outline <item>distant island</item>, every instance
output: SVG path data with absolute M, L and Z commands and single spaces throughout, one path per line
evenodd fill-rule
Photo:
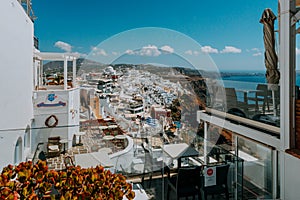
M 265 76 L 265 73 L 261 72 L 253 72 L 242 71 L 238 72 L 220 72 L 221 76 L 221 77 L 225 77 L 238 76 Z

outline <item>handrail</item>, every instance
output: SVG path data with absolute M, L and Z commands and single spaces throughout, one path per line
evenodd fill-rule
M 232 120 L 257 128 L 266 130 L 271 132 L 277 135 L 280 135 L 280 128 L 267 124 L 249 119 L 241 117 L 231 114 L 220 111 L 210 108 L 207 107 L 206 110 L 207 112 L 212 114 L 218 116 Z

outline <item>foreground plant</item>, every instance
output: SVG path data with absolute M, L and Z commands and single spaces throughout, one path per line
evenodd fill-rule
M 0 199 L 9 199 L 13 200 L 18 199 L 47 199 L 74 200 L 78 199 L 83 200 L 87 199 L 116 200 L 122 200 L 124 195 L 130 200 L 134 198 L 135 194 L 132 190 L 132 185 L 126 182 L 126 178 L 120 174 L 114 174 L 100 166 L 93 168 L 84 169 L 79 166 L 74 167 L 72 166 L 63 171 L 48 170 L 48 168 L 45 161 L 38 161 L 38 163 L 33 166 L 31 161 L 23 162 L 16 166 L 9 165 L 3 169 L 0 178 Z

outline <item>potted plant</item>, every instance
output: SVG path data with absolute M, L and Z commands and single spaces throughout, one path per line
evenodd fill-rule
M 16 166 L 10 165 L 4 167 L 0 176 L 0 199 L 9 199 L 13 200 L 18 199 L 51 199 L 69 200 L 74 199 L 83 200 L 87 199 L 120 200 L 125 196 L 130 200 L 134 198 L 135 194 L 132 190 L 132 185 L 126 182 L 126 178 L 120 174 L 115 174 L 105 169 L 101 166 L 97 166 L 93 168 L 84 169 L 79 166 L 71 166 L 66 168 L 68 169 L 61 171 L 49 170 L 45 161 L 39 161 L 34 166 L 31 161 L 23 162 Z

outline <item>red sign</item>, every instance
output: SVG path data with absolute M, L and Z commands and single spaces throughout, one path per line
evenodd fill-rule
M 205 173 L 205 181 L 204 183 L 205 187 L 216 185 L 216 175 L 215 170 L 216 172 L 216 167 L 211 167 L 204 169 L 206 170 Z
M 213 169 L 209 168 L 208 170 L 207 168 L 207 175 L 209 176 L 213 175 Z

